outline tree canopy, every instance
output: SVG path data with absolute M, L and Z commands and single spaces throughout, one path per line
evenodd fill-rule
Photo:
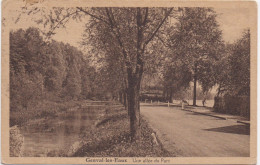
M 188 86 L 190 81 L 194 81 L 194 100 L 193 104 L 196 105 L 196 85 L 198 80 L 202 86 L 203 91 L 208 91 L 211 87 L 215 85 L 214 77 L 212 76 L 214 72 L 214 67 L 215 63 L 219 60 L 222 55 L 221 51 L 223 48 L 224 44 L 222 40 L 222 33 L 220 29 L 216 19 L 217 15 L 212 8 L 201 8 L 197 7 L 193 8 L 181 8 L 178 20 L 174 26 L 169 30 L 170 36 L 168 42 L 169 47 L 172 51 L 171 62 L 171 69 L 169 69 L 175 73 L 169 72 L 168 73 L 176 75 L 174 76 L 168 75 L 166 70 L 165 74 L 166 82 L 168 77 L 172 77 L 172 81 L 179 82 L 174 84 L 176 85 L 171 87 L 176 91 Z
M 97 74 L 94 68 L 90 66 L 88 60 L 84 57 L 83 53 L 73 46 L 52 40 L 51 42 L 45 42 L 41 36 L 39 30 L 35 28 L 29 28 L 26 30 L 19 29 L 19 30 L 10 32 L 10 85 L 11 107 L 12 112 L 25 109 L 32 104 L 37 103 L 37 100 L 55 98 L 69 99 L 90 98 L 98 92 L 96 91 L 92 91 L 99 82 L 95 81 L 95 75 Z
M 250 33 L 249 29 L 245 29 L 243 33 L 240 39 L 239 39 L 235 42 L 232 44 L 226 44 L 225 54 L 221 60 L 216 66 L 216 79 L 218 85 L 219 83 L 219 93 L 217 94 L 227 94 L 236 96 L 243 95 L 249 96 L 250 94 Z

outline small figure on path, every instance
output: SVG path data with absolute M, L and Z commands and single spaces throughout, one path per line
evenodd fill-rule
M 203 98 L 202 102 L 203 106 L 204 107 L 206 103 L 206 98 Z
M 185 107 L 185 105 L 189 105 L 187 101 L 184 99 L 182 99 L 181 103 L 182 107 L 182 111 Z
M 182 99 L 182 103 L 184 103 L 188 105 L 189 105 L 188 101 L 184 99 Z

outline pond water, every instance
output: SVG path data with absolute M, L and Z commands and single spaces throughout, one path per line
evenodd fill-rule
M 24 137 L 24 141 L 22 149 L 22 156 L 28 157 L 51 156 L 59 156 L 60 153 L 67 153 L 72 145 L 76 142 L 80 141 L 83 134 L 86 130 L 91 128 L 95 124 L 98 115 L 97 111 L 101 110 L 103 108 L 95 107 L 90 107 L 88 108 L 77 108 L 70 111 L 64 112 L 60 114 L 56 117 L 51 119 L 41 119 L 29 122 L 27 125 L 21 128 L 21 132 Z

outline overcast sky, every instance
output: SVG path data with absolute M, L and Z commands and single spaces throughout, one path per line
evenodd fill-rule
M 231 9 L 219 8 L 215 8 L 215 12 L 216 11 L 218 15 L 217 20 L 219 22 L 220 28 L 223 32 L 223 38 L 226 42 L 230 42 L 231 43 L 240 38 L 242 33 L 244 29 L 249 27 L 249 13 L 248 9 L 244 8 L 235 8 Z M 81 40 L 81 36 L 84 30 L 84 23 L 82 22 L 76 22 L 72 20 L 67 24 L 66 28 L 56 30 L 56 35 L 52 38 L 56 40 L 65 42 L 78 47 Z M 34 25 L 33 24 L 30 17 L 29 16 L 25 16 L 16 24 L 12 24 L 13 29 L 22 28 L 26 28 L 30 25 Z M 15 19 L 15 13 L 13 13 L 14 15 L 13 22 Z

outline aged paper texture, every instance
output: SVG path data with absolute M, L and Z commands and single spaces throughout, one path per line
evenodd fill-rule
M 2 137 L 2 162 L 9 164 L 178 164 L 256 164 L 257 90 L 257 4 L 253 1 L 214 1 L 132 0 L 101 0 L 97 1 L 89 0 L 3 0 L 2 5 Z

